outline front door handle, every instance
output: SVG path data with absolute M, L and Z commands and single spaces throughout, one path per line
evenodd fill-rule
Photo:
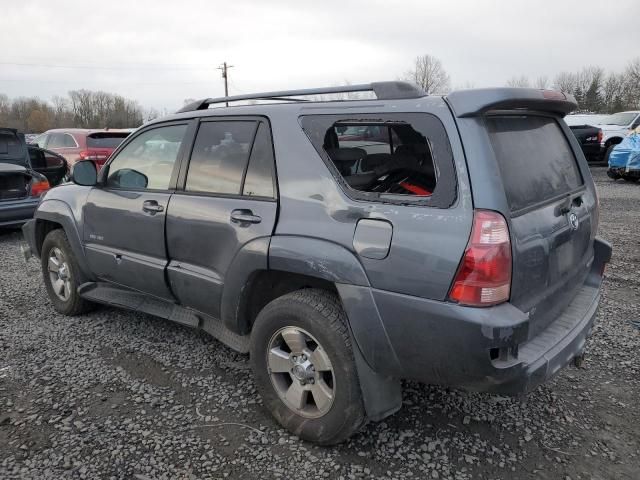
M 153 200 L 148 200 L 143 202 L 143 211 L 154 214 L 155 213 L 163 212 L 164 208 L 161 204 L 160 206 L 157 201 Z
M 253 214 L 252 210 L 242 209 L 236 209 L 231 212 L 230 218 L 232 223 L 245 224 L 257 224 L 261 222 L 261 217 Z

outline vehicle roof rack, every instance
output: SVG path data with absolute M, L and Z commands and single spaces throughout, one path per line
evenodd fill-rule
M 302 102 L 309 100 L 292 98 L 290 97 L 340 93 L 373 91 L 379 100 L 389 100 L 419 98 L 427 95 L 424 91 L 415 85 L 407 82 L 397 81 L 389 81 L 385 82 L 375 82 L 366 84 L 350 85 L 331 87 L 291 90 L 257 93 L 214 98 L 208 98 L 196 101 L 189 104 L 180 109 L 175 113 L 180 113 L 208 109 L 210 105 L 215 104 L 233 102 L 247 100 L 272 100 Z

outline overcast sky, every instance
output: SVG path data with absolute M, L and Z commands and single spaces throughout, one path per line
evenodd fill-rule
M 217 66 L 225 60 L 234 66 L 229 72 L 231 94 L 287 88 L 298 88 L 396 79 L 410 68 L 415 55 L 428 53 L 440 58 L 451 77 L 453 86 L 500 86 L 513 76 L 552 77 L 561 70 L 574 71 L 588 65 L 599 65 L 608 70 L 621 71 L 631 59 L 640 55 L 640 0 L 616 0 L 609 2 L 590 0 L 429 1 L 329 0 L 318 1 L 178 0 L 39 0 L 4 1 L 0 23 L 0 93 L 50 98 L 80 88 L 105 90 L 137 100 L 145 107 L 176 109 L 184 99 L 223 95 L 223 84 Z

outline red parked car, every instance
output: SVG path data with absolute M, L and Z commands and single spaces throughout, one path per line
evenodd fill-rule
M 93 160 L 99 170 L 111 154 L 134 129 L 52 129 L 38 136 L 34 141 L 38 146 L 57 153 L 63 156 L 71 167 L 79 160 Z

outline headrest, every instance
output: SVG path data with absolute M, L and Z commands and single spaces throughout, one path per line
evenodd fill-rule
M 328 149 L 327 152 L 330 158 L 335 162 L 354 162 L 366 156 L 367 154 L 365 150 L 360 148 L 336 148 L 332 149 Z

